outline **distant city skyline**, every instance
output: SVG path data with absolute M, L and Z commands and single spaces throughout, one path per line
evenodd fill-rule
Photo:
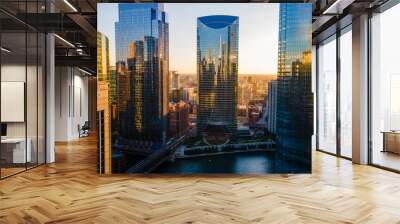
M 239 17 L 241 22 L 239 28 L 239 75 L 244 74 L 274 75 L 277 74 L 278 38 L 279 12 L 279 4 L 252 3 L 241 4 L 243 3 L 215 3 L 211 9 L 209 4 L 200 3 L 194 4 L 170 3 L 165 3 L 164 8 L 168 15 L 167 16 L 170 29 L 169 33 L 170 57 L 170 70 L 174 70 L 182 74 L 196 74 L 196 22 L 198 17 L 210 15 L 234 15 Z M 114 66 L 116 61 L 115 48 L 115 37 L 114 24 L 118 19 L 118 3 L 104 3 L 98 5 L 98 30 L 107 36 L 110 41 L 110 65 Z M 189 6 L 192 10 L 187 10 Z

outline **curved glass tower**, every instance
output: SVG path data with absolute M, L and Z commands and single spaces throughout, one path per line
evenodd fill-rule
M 223 126 L 230 134 L 235 134 L 237 127 L 237 103 L 238 69 L 238 36 L 239 18 L 235 16 L 218 15 L 199 17 L 197 20 L 197 65 L 198 87 L 198 101 L 199 103 L 197 121 L 197 134 L 201 136 L 208 126 Z

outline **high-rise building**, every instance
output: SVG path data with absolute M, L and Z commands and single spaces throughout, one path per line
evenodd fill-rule
M 169 131 L 168 133 L 170 137 L 182 136 L 188 129 L 189 127 L 189 105 L 186 103 L 182 101 L 175 103 L 170 103 L 169 106 L 169 111 L 168 118 L 169 126 L 168 124 Z
M 176 103 L 183 100 L 183 89 L 172 89 L 170 94 L 170 102 L 174 102 Z
M 313 132 L 313 96 L 311 88 L 311 24 L 311 4 L 288 4 L 280 4 L 279 25 L 278 69 L 277 90 L 276 136 L 278 151 L 285 159 L 300 162 L 311 165 L 311 139 Z
M 111 119 L 112 121 L 116 121 L 117 115 L 117 76 L 116 67 L 114 66 L 110 66 L 109 87 L 109 94 L 110 100 L 109 100 L 111 107 Z M 116 128 L 116 124 L 112 122 L 113 129 Z
M 129 74 L 128 83 L 130 91 L 127 104 L 128 115 L 124 118 L 120 117 L 121 122 L 125 122 L 128 132 L 126 137 L 131 138 L 138 138 L 146 141 L 165 142 L 167 131 L 168 99 L 169 87 L 169 33 L 168 29 L 167 16 L 163 8 L 163 4 L 151 3 L 146 3 L 128 4 L 122 3 L 118 5 L 119 7 L 119 19 L 115 24 L 116 54 L 117 61 L 125 63 Z
M 98 152 L 99 150 L 98 159 L 98 170 L 100 174 L 111 174 L 112 168 L 112 163 L 111 159 L 112 155 L 111 142 L 110 143 L 111 135 L 111 116 L 109 104 L 110 97 L 109 96 L 109 83 L 106 81 L 98 81 L 97 84 L 97 125 L 96 123 L 97 128 Z
M 237 100 L 238 78 L 238 38 L 239 18 L 235 16 L 218 15 L 199 17 L 197 20 L 197 64 L 198 86 L 198 94 L 199 104 L 197 120 L 197 134 L 201 136 L 208 126 L 224 126 L 223 130 L 227 130 L 231 134 L 236 133 L 237 125 Z
M 172 89 L 179 89 L 179 73 L 178 75 L 177 71 L 170 71 L 171 86 L 169 87 Z
M 248 119 L 248 123 L 250 127 L 254 126 L 256 123 L 260 118 L 260 111 L 261 113 L 260 109 L 256 106 L 252 105 L 250 105 L 248 109 L 247 115 Z
M 109 73 L 110 73 L 109 77 L 110 89 L 110 102 L 112 103 L 116 103 L 117 95 L 117 78 L 116 67 L 114 66 L 110 66 Z
M 193 103 L 197 103 L 197 93 L 195 88 L 191 87 L 189 88 L 184 88 L 184 101 L 185 99 L 186 101 L 185 96 L 187 92 L 187 101 Z
M 189 102 L 190 97 L 190 93 L 191 89 L 187 88 L 182 88 L 182 100 L 185 102 Z
M 277 100 L 277 81 L 275 80 L 270 80 L 268 84 L 268 89 L 267 108 L 267 112 L 268 118 L 267 116 L 268 121 L 267 122 L 268 132 L 271 134 L 276 134 L 276 120 Z
M 109 59 L 109 38 L 100 32 L 97 32 L 97 73 L 98 81 L 109 81 L 109 77 L 110 73 L 109 68 L 110 68 Z
M 130 91 L 131 93 L 130 84 L 130 75 L 127 71 L 126 67 L 125 62 L 117 62 L 116 67 L 117 94 L 116 98 L 117 110 L 118 130 L 121 135 L 125 137 L 129 134 L 129 130 L 127 126 L 128 112 L 128 104 L 130 101 Z

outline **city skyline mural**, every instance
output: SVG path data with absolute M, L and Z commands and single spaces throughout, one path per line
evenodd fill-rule
M 280 4 L 260 3 L 225 3 L 211 4 L 199 3 L 98 3 L 97 59 L 98 63 L 98 170 L 100 174 L 123 173 L 160 173 L 183 174 L 229 173 L 236 174 L 311 173 L 311 139 L 313 132 L 313 96 L 311 89 L 311 4 L 295 3 Z

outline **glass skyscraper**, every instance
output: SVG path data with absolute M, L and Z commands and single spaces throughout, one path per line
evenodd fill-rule
M 110 70 L 109 57 L 109 41 L 108 37 L 103 34 L 99 32 L 97 32 L 97 68 L 98 80 L 101 81 L 109 81 L 109 77 L 110 73 L 109 68 Z
M 235 16 L 218 15 L 199 17 L 197 20 L 197 65 L 198 87 L 198 99 L 199 105 L 197 119 L 197 132 L 200 137 L 208 126 L 223 126 L 224 130 L 232 134 L 236 134 L 237 124 L 237 99 L 238 77 L 238 38 L 239 18 Z
M 309 169 L 311 169 L 311 139 L 313 132 L 313 96 L 311 88 L 311 50 L 312 8 L 312 4 L 304 4 L 280 3 L 279 27 L 278 66 L 277 115 L 276 128 L 277 134 L 276 138 L 278 151 L 281 159 L 286 160 L 290 160 L 309 165 Z M 281 172 L 297 172 L 299 171 L 281 170 Z M 310 172 L 310 170 L 305 170 L 301 172 Z M 284 164 L 280 169 L 285 169 Z
M 117 78 L 121 83 L 117 83 L 121 90 L 118 96 L 123 98 L 118 101 L 123 105 L 117 105 L 120 123 L 119 132 L 123 137 L 130 139 L 137 139 L 142 141 L 161 142 L 165 142 L 167 128 L 168 96 L 169 78 L 168 25 L 166 15 L 163 8 L 163 4 L 151 3 L 143 3 L 129 4 L 119 3 L 119 20 L 115 24 L 116 54 L 117 64 L 126 65 L 127 74 L 124 74 L 124 78 Z M 117 68 L 117 76 L 122 75 Z M 130 90 L 125 92 L 122 86 Z

